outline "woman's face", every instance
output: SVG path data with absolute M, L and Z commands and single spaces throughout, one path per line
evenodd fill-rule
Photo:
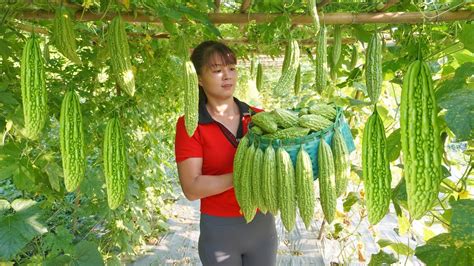
M 233 96 L 233 93 L 235 89 L 237 80 L 237 72 L 235 64 L 226 64 L 221 56 L 216 55 L 211 58 L 212 64 L 204 66 L 199 77 L 199 84 L 203 87 L 207 97 L 215 98 L 220 99 L 226 99 Z

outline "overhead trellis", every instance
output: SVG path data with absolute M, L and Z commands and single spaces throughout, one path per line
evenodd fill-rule
M 337 24 L 375 24 L 379 23 L 394 24 L 406 23 L 411 24 L 432 22 L 469 21 L 474 20 L 474 11 L 466 10 L 454 11 L 438 12 L 434 11 L 426 12 L 386 12 L 364 13 L 343 13 L 339 12 L 331 13 L 324 13 L 320 14 L 320 21 L 326 25 Z M 260 23 L 268 23 L 273 21 L 278 17 L 284 14 L 271 14 L 257 13 L 253 14 L 231 13 L 210 13 L 206 15 L 213 24 L 237 24 Z M 136 23 L 162 23 L 161 19 L 155 16 L 141 13 L 136 14 L 128 13 L 122 13 L 122 16 L 125 21 Z M 82 21 L 94 21 L 113 18 L 116 14 L 112 13 L 97 13 L 77 11 L 75 14 L 76 19 Z M 18 19 L 54 19 L 54 12 L 39 10 L 37 11 L 24 11 L 19 13 Z M 291 23 L 297 25 L 312 24 L 312 19 L 310 15 L 290 15 Z
M 30 32 L 49 34 L 49 30 L 39 23 L 32 24 L 28 22 L 53 20 L 55 14 L 54 7 L 61 5 L 67 7 L 77 22 L 109 21 L 120 14 L 124 21 L 134 24 L 153 24 L 164 27 L 155 32 L 131 31 L 126 33 L 131 37 L 161 39 L 167 39 L 173 36 L 176 32 L 170 31 L 166 24 L 187 25 L 202 23 L 215 34 L 219 35 L 219 30 L 212 25 L 233 25 L 239 27 L 243 37 L 227 38 L 223 35 L 221 41 L 233 44 L 255 44 L 256 35 L 250 37 L 248 31 L 243 27 L 253 27 L 252 25 L 265 26 L 280 21 L 291 24 L 291 29 L 301 26 L 312 26 L 313 18 L 309 13 L 306 1 L 294 1 L 287 5 L 285 1 L 252 1 L 248 0 L 238 1 L 209 1 L 205 4 L 198 1 L 177 2 L 173 4 L 156 1 L 138 3 L 133 1 L 122 1 L 110 2 L 106 5 L 96 3 L 88 6 L 84 0 L 82 5 L 69 1 L 53 1 L 49 4 L 27 5 L 12 7 L 6 12 L 17 21 L 13 24 L 15 28 Z M 464 21 L 472 21 L 474 17 L 474 11 L 468 7 L 461 5 L 451 7 L 447 6 L 443 8 L 431 6 L 423 10 L 403 7 L 399 0 L 388 0 L 378 7 L 370 3 L 343 3 L 339 1 L 323 0 L 317 3 L 320 23 L 327 25 L 346 25 L 383 24 L 394 25 L 433 24 L 445 22 Z M 312 46 L 315 42 L 314 38 L 307 36 L 299 36 L 299 44 L 305 46 Z M 349 44 L 356 42 L 356 39 L 347 36 L 342 39 L 342 43 Z M 274 37 L 271 43 L 287 43 L 286 38 Z M 284 3 L 280 8 L 274 9 L 277 2 Z M 327 43 L 333 43 L 331 37 Z M 398 12 L 385 12 L 387 10 Z

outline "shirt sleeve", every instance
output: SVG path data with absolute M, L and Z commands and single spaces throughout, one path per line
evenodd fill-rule
M 193 136 L 191 137 L 188 136 L 186 130 L 183 115 L 178 119 L 176 127 L 175 146 L 175 156 L 176 162 L 180 162 L 186 159 L 194 157 L 201 158 L 203 157 L 202 146 L 200 139 L 199 130 L 196 130 Z

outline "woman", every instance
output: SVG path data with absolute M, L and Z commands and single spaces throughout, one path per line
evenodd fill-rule
M 247 224 L 243 217 L 236 199 L 233 187 L 233 160 L 239 140 L 246 134 L 251 113 L 261 111 L 246 104 L 233 97 L 237 81 L 236 57 L 232 50 L 223 44 L 215 41 L 206 41 L 197 46 L 190 57 L 198 75 L 200 95 L 199 106 L 199 124 L 193 136 L 189 138 L 186 132 L 183 117 L 179 118 L 177 123 L 175 145 L 175 152 L 181 186 L 184 194 L 188 200 L 201 200 L 200 234 L 198 246 L 200 259 L 204 265 L 276 265 L 277 238 L 274 217 L 270 214 L 263 214 L 258 212 L 253 221 Z

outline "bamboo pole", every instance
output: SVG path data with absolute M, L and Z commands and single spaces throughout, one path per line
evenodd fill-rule
M 466 10 L 461 11 L 437 12 L 387 12 L 365 13 L 330 13 L 320 14 L 321 23 L 328 24 L 371 24 L 378 23 L 399 24 L 403 23 L 414 24 L 428 22 L 442 22 L 466 20 L 469 21 L 474 20 L 474 11 Z M 246 24 L 250 22 L 263 23 L 267 23 L 271 22 L 282 14 L 264 14 L 260 13 L 250 14 L 228 13 L 209 13 L 208 18 L 215 24 Z M 143 14 L 135 15 L 131 13 L 123 13 L 122 16 L 125 21 L 138 23 L 142 22 L 153 23 L 161 23 L 159 18 L 151 15 Z M 54 13 L 40 10 L 38 11 L 27 11 L 19 12 L 18 19 L 27 19 L 31 20 L 38 19 L 54 19 Z M 77 20 L 86 21 L 94 21 L 103 19 L 104 13 L 95 13 L 78 11 L 74 14 Z M 312 24 L 312 18 L 308 15 L 291 15 L 292 24 Z M 114 17 L 115 13 L 107 13 L 104 19 L 110 19 Z
M 27 25 L 16 22 L 11 25 L 16 28 L 24 31 L 33 33 L 33 32 L 46 35 L 49 35 L 50 33 L 46 27 Z M 240 39 L 223 39 L 219 41 L 228 44 L 248 44 L 253 43 L 245 38 Z M 315 39 L 302 39 L 298 40 L 299 46 L 314 46 L 316 43 Z M 162 33 L 156 33 L 148 36 L 154 39 L 169 39 L 170 37 L 169 33 L 161 32 Z M 128 32 L 127 35 L 132 38 L 145 38 L 147 35 L 143 33 Z M 343 38 L 342 41 L 343 44 L 351 44 L 357 42 L 357 39 L 353 38 Z M 333 38 L 328 38 L 327 43 L 331 45 L 335 42 Z M 280 44 L 286 44 L 286 41 L 281 41 Z
M 221 41 L 227 44 L 253 44 L 247 39 L 223 39 L 219 41 Z M 314 46 L 316 43 L 315 39 L 299 39 L 301 40 L 297 40 L 299 45 L 302 46 Z M 354 38 L 344 38 L 341 40 L 342 44 L 352 44 L 358 41 Z M 335 42 L 333 38 L 328 38 L 327 43 L 327 44 L 331 45 Z M 282 41 L 277 43 L 281 44 L 285 44 L 288 42 L 284 41 Z

